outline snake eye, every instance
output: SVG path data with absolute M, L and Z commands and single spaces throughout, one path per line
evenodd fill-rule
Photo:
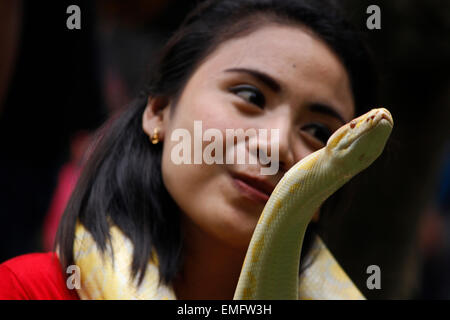
M 229 89 L 231 92 L 237 95 L 246 101 L 262 109 L 264 108 L 266 102 L 265 99 L 264 95 L 255 87 L 250 85 L 239 85 Z
M 302 129 L 304 131 L 314 138 L 319 141 L 325 146 L 332 133 L 330 129 L 326 126 L 320 123 L 312 123 L 304 126 Z

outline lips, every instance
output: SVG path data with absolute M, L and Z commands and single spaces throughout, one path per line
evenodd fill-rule
M 232 175 L 233 179 L 236 186 L 243 194 L 250 198 L 254 200 L 265 204 L 269 198 L 275 187 L 269 182 L 261 178 L 251 176 L 244 174 L 236 173 Z

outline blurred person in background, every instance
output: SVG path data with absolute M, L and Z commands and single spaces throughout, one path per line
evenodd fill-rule
M 447 147 L 442 159 L 442 168 L 436 189 L 434 200 L 423 216 L 420 224 L 419 235 L 420 247 L 422 255 L 422 267 L 420 283 L 421 283 L 417 298 L 426 299 L 450 299 L 450 200 L 450 143 L 447 143 Z

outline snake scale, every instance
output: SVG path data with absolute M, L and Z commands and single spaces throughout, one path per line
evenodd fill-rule
M 382 108 L 371 111 L 355 119 L 338 129 L 329 139 L 326 146 L 301 160 L 288 171 L 276 186 L 259 219 L 249 245 L 233 299 L 365 299 L 335 260 L 321 240 L 316 236 L 313 248 L 306 259 L 311 259 L 312 263 L 303 274 L 299 276 L 300 253 L 306 228 L 313 215 L 325 200 L 354 176 L 369 166 L 382 152 L 393 127 L 393 119 L 388 110 Z M 132 259 L 133 245 L 116 226 L 111 226 L 111 244 L 103 254 L 83 225 L 77 224 L 74 248 L 74 258 L 81 271 L 81 287 L 77 290 L 81 299 L 177 299 L 171 286 L 159 285 L 158 259 L 155 253 L 148 264 L 143 282 L 139 287 L 136 281 L 131 281 L 130 268 Z

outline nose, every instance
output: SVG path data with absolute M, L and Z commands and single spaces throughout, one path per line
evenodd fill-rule
M 279 168 L 284 172 L 288 171 L 295 163 L 295 159 L 294 155 L 293 148 L 291 141 L 292 133 L 291 129 L 285 129 L 280 129 L 279 144 Z
M 281 117 L 281 116 L 276 119 L 272 119 L 269 126 L 266 126 L 271 130 L 269 148 L 272 159 L 274 158 L 274 154 L 278 153 L 279 169 L 284 172 L 288 171 L 295 163 L 295 159 L 292 142 L 292 130 L 293 130 L 291 122 L 289 121 L 289 117 Z M 274 134 L 274 129 L 278 131 L 278 135 Z M 278 150 L 272 150 L 272 148 L 276 148 Z

